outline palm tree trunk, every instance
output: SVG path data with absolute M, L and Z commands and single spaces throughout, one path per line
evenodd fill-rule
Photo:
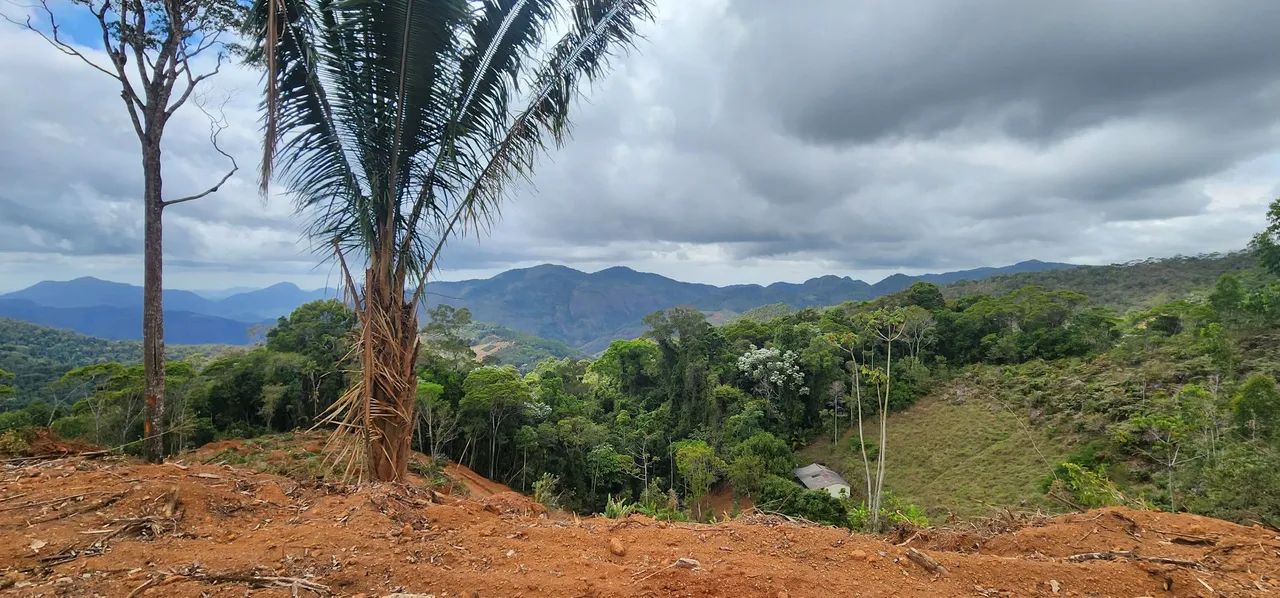
M 157 463 L 163 459 L 163 421 L 165 390 L 165 363 L 162 280 L 163 266 L 162 239 L 162 216 L 163 208 L 161 182 L 161 152 L 158 142 L 151 143 L 144 137 L 143 144 L 144 195 L 144 279 L 142 323 L 145 409 L 143 441 L 144 456 L 149 462 Z
M 366 272 L 364 315 L 362 330 L 362 367 L 366 428 L 368 435 L 369 466 L 375 480 L 382 481 L 399 481 L 406 475 L 412 437 L 415 405 L 416 377 L 413 368 L 418 346 L 416 310 L 405 300 L 403 280 L 395 280 L 391 274 L 390 253 L 380 251 L 370 255 L 370 267 Z

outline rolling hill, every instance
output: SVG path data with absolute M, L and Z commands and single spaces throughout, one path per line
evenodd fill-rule
M 489 279 L 431 283 L 428 287 L 428 301 L 469 308 L 476 320 L 496 323 L 519 331 L 564 342 L 585 353 L 601 352 L 613 339 L 636 337 L 644 331 L 643 316 L 674 305 L 688 305 L 707 312 L 744 312 L 763 305 L 780 304 L 796 308 L 837 304 L 849 300 L 866 300 L 899 291 L 920 280 L 939 284 L 1003 274 L 1074 268 L 1068 264 L 1028 261 L 1001 268 L 988 268 L 919 276 L 893 275 L 873 285 L 853 278 L 828 275 L 799 283 L 774 283 L 766 286 L 751 284 L 720 287 L 681 281 L 617 266 L 590 274 L 563 266 L 545 265 L 508 271 Z
M 716 315 L 720 321 L 763 305 L 776 304 L 799 308 L 870 299 L 899 291 L 920 280 L 939 284 L 1019 273 L 1069 269 L 1075 266 L 1031 260 L 1009 266 L 913 276 L 896 274 L 874 284 L 832 274 L 800 283 L 748 284 L 721 287 L 675 280 L 618 266 L 588 274 L 565 266 L 547 265 L 507 271 L 488 279 L 434 282 L 428 286 L 427 303 L 469 308 L 477 322 L 489 322 L 521 333 L 564 343 L 576 351 L 589 354 L 603 350 L 614 339 L 636 337 L 644 331 L 643 318 L 650 313 L 677 305 L 688 305 Z M 107 339 L 139 339 L 142 287 L 87 277 L 66 281 L 46 281 L 0 297 L 0 316 L 61 328 Z M 303 303 L 336 295 L 330 289 L 304 290 L 291 283 L 281 283 L 262 289 L 225 294 L 213 291 L 166 290 L 166 341 L 173 343 L 245 344 L 253 341 L 252 329 L 287 314 Z
M 110 340 L 88 336 L 74 332 L 11 319 L 0 318 L 0 369 L 15 373 L 13 384 L 19 391 L 17 396 L 23 401 L 57 398 L 49 385 L 71 369 L 91 364 L 109 362 L 135 363 L 141 360 L 141 343 L 135 340 Z M 165 347 L 169 358 L 180 358 L 197 353 L 211 354 L 226 348 L 212 345 L 190 345 L 170 344 Z

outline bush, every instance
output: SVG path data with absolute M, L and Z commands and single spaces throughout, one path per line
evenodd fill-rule
M 30 448 L 28 437 L 26 430 L 9 429 L 0 434 L 0 454 L 7 455 L 23 455 L 27 453 Z
M 1232 413 L 1235 424 L 1242 435 L 1249 439 L 1280 440 L 1280 392 L 1274 379 L 1262 374 L 1255 374 L 1246 380 L 1232 402 Z
M 32 419 L 28 413 L 24 410 L 12 411 L 0 413 L 0 433 L 28 428 L 33 425 Z
M 1113 482 L 1109 480 L 1101 468 L 1090 469 L 1076 463 L 1064 462 L 1053 469 L 1053 477 L 1046 489 L 1046 494 L 1061 496 L 1067 498 L 1079 506 L 1092 508 L 1097 507 L 1122 505 L 1128 502 L 1123 494 Z
M 606 505 L 602 516 L 612 519 L 619 519 L 624 518 L 636 511 L 636 505 L 633 503 L 629 503 L 625 497 L 619 497 L 616 501 L 610 494 L 606 500 Z
M 1236 443 L 1204 471 L 1204 492 L 1202 496 L 1192 499 L 1190 507 L 1196 512 L 1247 524 L 1251 521 L 1258 521 L 1274 527 L 1280 526 L 1280 470 L 1275 465 L 1280 462 L 1280 452 L 1262 443 Z
M 763 480 L 756 505 L 761 509 L 832 526 L 850 527 L 850 519 L 843 502 L 824 491 L 807 490 L 779 476 L 768 476 Z
M 533 497 L 535 501 L 541 504 L 548 509 L 558 509 L 560 496 L 558 489 L 558 485 L 560 480 L 558 476 L 548 473 L 544 473 L 533 485 L 534 492 Z

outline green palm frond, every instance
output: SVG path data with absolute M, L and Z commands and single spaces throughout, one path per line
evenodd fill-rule
M 633 42 L 639 21 L 651 18 L 650 0 L 257 0 L 248 28 L 259 40 L 253 57 L 268 65 L 263 177 L 264 188 L 277 169 L 300 209 L 313 217 L 309 233 L 326 246 L 368 255 L 382 247 L 392 247 L 397 275 L 425 277 L 448 237 L 468 229 L 482 229 L 495 217 L 506 182 L 529 172 L 538 153 L 550 142 L 563 142 L 571 101 L 581 80 L 592 80 L 606 69 L 610 53 Z M 555 40 L 547 39 L 557 29 L 565 32 Z

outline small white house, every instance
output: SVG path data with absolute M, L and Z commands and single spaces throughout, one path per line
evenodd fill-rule
M 841 498 L 846 498 L 850 496 L 851 488 L 846 480 L 832 470 L 823 465 L 815 463 L 795 469 L 793 473 L 805 487 L 811 490 L 824 490 L 834 497 Z

